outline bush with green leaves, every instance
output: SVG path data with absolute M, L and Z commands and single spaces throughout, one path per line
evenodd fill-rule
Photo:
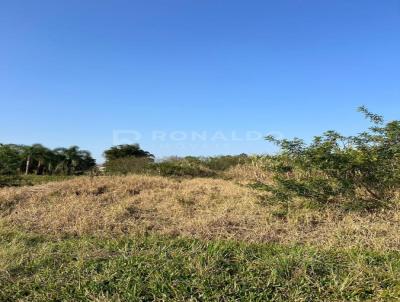
M 239 164 L 243 164 L 247 161 L 250 161 L 250 157 L 245 154 L 238 155 L 232 155 L 208 157 L 202 157 L 188 156 L 183 158 L 175 157 L 171 157 L 161 162 L 154 164 L 153 167 L 158 174 L 164 176 L 173 176 L 182 177 L 186 176 L 191 177 L 213 177 L 219 175 L 217 174 Z
M 21 159 L 21 155 L 18 149 L 11 145 L 6 145 L 0 144 L 0 187 L 3 186 L 15 185 L 19 182 L 19 178 L 18 171 Z
M 234 166 L 235 166 L 246 163 L 248 161 L 250 161 L 248 156 L 244 153 L 239 155 L 228 155 L 209 157 L 204 159 L 204 163 L 209 169 L 217 171 L 224 171 Z
M 369 112 L 367 108 L 361 106 L 359 110 L 374 124 L 368 130 L 355 136 L 344 136 L 334 131 L 327 131 L 321 136 L 316 136 L 310 145 L 301 140 L 296 138 L 292 140 L 279 140 L 269 136 L 267 140 L 274 142 L 281 148 L 282 152 L 275 157 L 272 167 L 276 174 L 276 185 L 268 188 L 278 199 L 289 200 L 297 196 L 309 198 L 322 203 L 346 200 L 371 202 L 376 205 L 390 202 L 394 200 L 400 189 L 400 121 L 385 122 L 383 117 Z
M 12 145 L 8 145 L 0 144 L 0 175 L 13 175 L 17 174 L 20 165 L 21 157 L 21 152 L 16 148 Z
M 152 160 L 148 158 L 144 157 L 125 157 L 108 160 L 105 164 L 105 170 L 107 174 L 122 174 L 124 175 L 132 173 L 132 174 L 145 173 L 152 169 L 151 168 Z
M 182 177 L 211 177 L 216 175 L 215 171 L 211 170 L 207 167 L 200 161 L 189 160 L 183 159 L 178 159 L 176 160 L 169 160 L 153 164 L 152 167 L 153 173 L 163 176 Z
M 107 174 L 121 174 L 125 175 L 128 174 L 140 174 L 157 175 L 171 177 L 207 177 L 214 176 L 216 173 L 205 166 L 203 161 L 195 157 L 185 158 L 174 157 L 168 158 L 160 162 L 153 162 L 153 159 L 148 157 L 125 157 L 106 161 L 105 166 L 105 170 Z

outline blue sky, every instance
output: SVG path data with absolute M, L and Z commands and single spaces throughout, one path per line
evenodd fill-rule
M 335 129 L 350 135 L 362 130 L 368 125 L 355 110 L 361 103 L 391 119 L 398 119 L 400 111 L 400 0 L 372 1 L 310 1 L 302 0 L 258 1 L 212 0 L 114 1 L 90 0 L 81 1 L 1 0 L 0 5 L 0 142 L 29 144 L 39 142 L 51 147 L 77 145 L 89 150 L 101 161 L 102 150 L 122 141 L 120 131 L 135 131 L 131 138 L 159 157 L 170 155 L 204 155 L 272 152 L 275 148 L 261 139 L 248 139 L 248 133 L 276 133 L 285 137 L 299 136 L 308 139 L 328 129 Z M 204 134 L 205 139 L 192 139 L 192 132 Z M 155 138 L 155 132 L 164 132 L 164 139 Z

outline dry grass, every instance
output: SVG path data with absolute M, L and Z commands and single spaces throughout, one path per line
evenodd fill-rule
M 313 209 L 298 202 L 293 202 L 289 209 L 279 204 L 269 203 L 267 197 L 259 192 L 231 181 L 218 179 L 191 179 L 179 180 L 160 177 L 140 176 L 110 177 L 82 177 L 61 182 L 56 182 L 30 187 L 0 189 L 0 201 L 1 219 L 3 223 L 30 231 L 58 236 L 69 234 L 112 234 L 153 232 L 158 234 L 181 235 L 209 239 L 231 238 L 254 242 L 275 242 L 287 244 L 306 244 L 324 248 L 337 247 L 347 248 L 354 247 L 367 247 L 382 250 L 392 249 L 400 250 L 400 211 L 396 208 L 388 209 L 373 213 L 348 212 L 338 209 Z

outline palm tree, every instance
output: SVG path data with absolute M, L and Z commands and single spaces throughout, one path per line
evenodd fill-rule
M 48 162 L 50 162 L 50 161 L 52 157 L 52 151 L 49 149 L 43 146 L 37 146 L 36 149 L 36 158 L 37 162 L 36 173 L 37 175 L 44 174 L 42 173 L 46 170 Z
M 23 146 L 23 155 L 25 159 L 25 174 L 28 175 L 33 163 L 37 163 L 36 168 L 37 173 L 42 167 L 42 166 L 46 160 L 48 153 L 50 150 L 42 145 L 40 144 L 34 144 L 30 146 Z
M 83 150 L 79 150 L 79 146 L 72 146 L 69 148 L 58 148 L 54 150 L 54 152 L 58 158 L 58 162 L 57 167 L 65 173 L 69 175 L 74 174 L 79 174 L 89 169 L 95 165 L 95 160 L 91 156 L 90 152 Z

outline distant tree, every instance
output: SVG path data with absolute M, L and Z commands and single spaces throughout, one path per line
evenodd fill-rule
M 48 159 L 50 155 L 50 150 L 42 145 L 40 144 L 34 144 L 30 146 L 20 146 L 25 162 L 25 174 L 27 174 L 31 172 L 29 171 L 35 170 L 38 175 L 40 172 L 43 168 L 45 163 Z
M 0 144 L 0 175 L 13 175 L 17 174 L 20 166 L 21 159 L 21 155 L 20 150 L 15 146 L 17 145 L 8 145 Z
M 69 148 L 59 148 L 52 150 L 40 144 L 26 145 L 21 145 L 7 144 L 9 145 L 0 144 L 0 175 L 4 175 L 16 173 L 18 174 L 22 173 L 27 174 L 34 173 L 38 175 L 45 174 L 51 174 L 55 173 L 72 175 L 73 174 L 81 174 L 95 166 L 95 161 L 87 150 L 81 150 L 76 145 Z
M 96 165 L 95 159 L 92 157 L 90 152 L 85 150 L 78 150 L 79 160 L 74 168 L 75 168 L 75 173 L 79 173 L 80 174 L 91 169 L 92 168 Z
M 53 150 L 54 154 L 55 168 L 56 172 L 61 172 L 61 173 L 70 175 L 75 174 L 80 174 L 86 171 L 95 166 L 95 160 L 91 156 L 90 152 L 85 150 L 79 150 L 79 146 L 73 146 L 69 148 L 58 148 Z
M 134 157 L 137 158 L 146 158 L 152 161 L 154 159 L 154 155 L 150 153 L 147 151 L 142 150 L 139 145 L 140 144 L 126 144 L 122 145 L 114 146 L 104 152 L 104 155 L 106 159 L 106 161 L 110 161 L 122 158 Z

